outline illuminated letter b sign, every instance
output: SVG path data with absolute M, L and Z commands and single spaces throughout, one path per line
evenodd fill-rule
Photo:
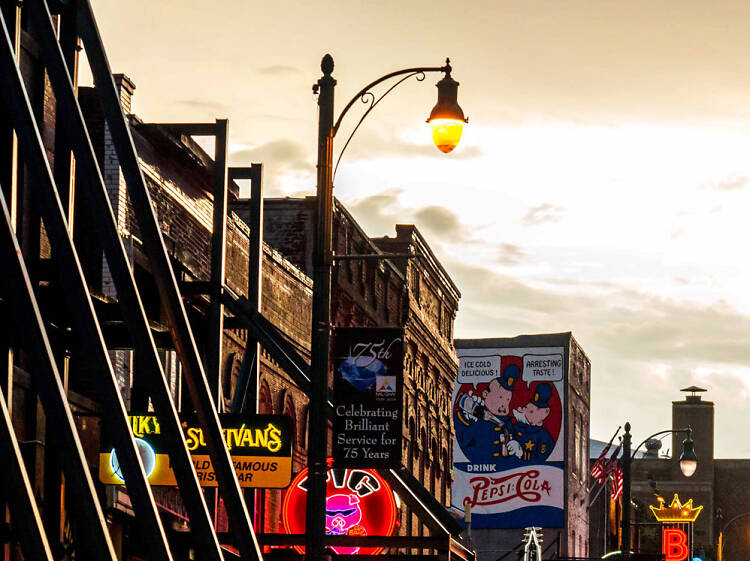
M 689 550 L 687 543 L 687 534 L 682 530 L 678 528 L 664 528 L 662 536 L 662 548 L 666 561 L 683 561 L 688 558 Z

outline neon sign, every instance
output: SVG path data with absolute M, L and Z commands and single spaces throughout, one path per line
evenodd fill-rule
M 688 558 L 689 552 L 687 536 L 686 532 L 679 528 L 663 528 L 662 533 L 662 552 L 665 556 L 665 561 L 684 561 Z
M 220 418 L 224 440 L 229 451 L 240 487 L 263 488 L 285 488 L 291 479 L 292 431 L 290 419 L 284 416 L 262 415 L 241 415 L 221 414 Z M 168 451 L 170 447 L 154 414 L 131 414 L 128 419 L 150 485 L 174 486 L 178 483 L 171 467 Z M 181 422 L 186 443 L 200 486 L 214 487 L 218 484 L 202 430 L 195 419 L 185 416 Z M 124 483 L 124 475 L 111 440 L 104 436 L 100 450 L 99 479 L 104 484 L 116 485 Z
M 692 497 L 685 504 L 681 503 L 676 493 L 673 499 L 669 506 L 665 506 L 665 502 L 663 498 L 659 496 L 659 504 L 658 508 L 651 505 L 649 507 L 658 521 L 664 523 L 683 523 L 694 522 L 702 510 L 703 506 L 693 507 Z
M 396 504 L 394 494 L 387 482 L 373 470 L 365 469 L 339 469 L 333 468 L 328 471 L 326 491 L 326 534 L 331 535 L 365 536 L 370 535 L 390 536 L 396 527 L 398 510 Z M 289 534 L 305 534 L 305 514 L 307 490 L 307 467 L 294 478 L 285 495 L 282 507 L 282 520 L 285 532 Z M 383 547 L 363 547 L 335 546 L 330 548 L 338 554 L 367 554 L 374 555 L 382 551 Z M 304 554 L 304 547 L 294 546 L 299 553 Z

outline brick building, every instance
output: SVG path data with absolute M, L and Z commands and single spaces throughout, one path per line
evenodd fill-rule
M 643 455 L 632 461 L 632 480 L 633 520 L 639 524 L 632 526 L 633 551 L 661 552 L 661 529 L 648 506 L 658 506 L 657 496 L 663 497 L 668 506 L 676 493 L 683 504 L 692 498 L 694 507 L 704 507 L 693 524 L 693 557 L 716 561 L 719 532 L 724 528 L 723 561 L 739 561 L 750 558 L 750 489 L 744 482 L 750 481 L 750 459 L 718 459 L 714 457 L 714 403 L 703 399 L 700 394 L 707 390 L 693 387 L 681 390 L 689 394 L 684 399 L 672 402 L 672 429 L 692 428 L 698 464 L 695 472 L 689 479 L 682 475 L 679 464 L 683 435 L 674 435 L 672 443 L 672 451 L 660 451 L 660 441 L 653 441 Z M 606 495 L 593 503 L 591 515 L 592 551 L 602 555 L 605 538 L 611 552 L 619 542 L 619 508 Z M 737 516 L 741 517 L 725 528 Z
M 334 251 L 339 255 L 394 254 L 416 254 L 417 259 L 379 260 L 338 260 L 333 273 L 333 321 L 335 326 L 403 327 L 405 331 L 404 438 L 403 456 L 407 468 L 447 508 L 450 500 L 452 441 L 452 428 L 449 409 L 457 362 L 452 342 L 453 328 L 460 293 L 416 227 L 412 225 L 396 225 L 396 237 L 369 238 L 347 210 L 337 200 L 334 213 Z M 265 199 L 265 240 L 302 270 L 311 274 L 315 201 L 313 197 L 303 198 Z M 421 533 L 416 516 L 407 514 L 406 506 L 402 505 L 402 533 Z
M 398 225 L 396 238 L 369 238 L 345 208 L 337 202 L 334 223 L 334 247 L 338 254 L 415 253 L 419 259 L 389 261 L 352 260 L 339 263 L 335 270 L 333 290 L 334 326 L 404 326 L 406 335 L 404 410 L 404 459 L 411 472 L 446 507 L 450 502 L 452 429 L 448 409 L 457 362 L 452 344 L 453 324 L 461 294 L 414 225 Z M 190 137 L 175 134 L 157 125 L 145 124 L 131 114 L 132 133 L 163 234 L 183 284 L 209 279 L 212 205 L 211 159 Z M 261 311 L 287 338 L 301 356 L 309 361 L 312 291 L 311 270 L 314 199 L 265 199 L 262 289 Z M 80 95 L 101 163 L 120 232 L 129 250 L 143 294 L 153 296 L 152 319 L 160 327 L 167 323 L 160 318 L 155 288 L 151 293 L 147 260 L 139 247 L 139 234 L 108 132 L 103 125 L 92 90 L 81 87 Z M 295 435 L 293 469 L 296 473 L 306 465 L 308 398 L 270 355 L 262 349 L 257 412 L 283 414 L 292 417 Z M 230 212 L 227 218 L 226 285 L 241 297 L 247 293 L 249 227 L 244 219 L 249 202 L 239 198 L 238 186 L 230 184 Z M 243 329 L 225 329 L 220 387 L 221 407 L 227 411 L 234 391 L 247 336 Z M 130 349 L 113 351 L 123 391 L 133 411 L 148 407 Z M 93 247 L 83 267 L 109 307 L 116 297 L 99 248 Z M 261 493 L 261 516 L 256 520 L 257 532 L 279 532 L 282 490 Z M 198 343 L 204 330 L 208 299 L 202 295 L 187 296 Z M 171 373 L 175 399 L 180 399 L 180 365 L 173 350 L 164 349 L 164 359 Z M 124 75 L 115 76 L 124 109 L 129 108 L 135 85 Z M 400 530 L 406 534 L 421 534 L 424 530 L 403 504 Z M 81 237 L 90 226 L 84 214 L 76 225 Z
M 29 472 L 32 489 L 26 498 L 30 506 L 39 505 L 45 532 L 57 559 L 78 550 L 85 557 L 82 535 L 110 537 L 119 559 L 142 559 L 167 546 L 177 559 L 194 558 L 196 543 L 188 531 L 187 510 L 176 487 L 153 487 L 153 496 L 170 544 L 159 533 L 157 517 L 136 531 L 135 512 L 156 514 L 146 480 L 128 480 L 138 491 L 129 496 L 124 486 L 102 486 L 96 481 L 79 496 L 71 495 L 72 481 L 89 483 L 88 477 L 62 479 L 61 473 L 97 474 L 102 431 L 119 430 L 118 452 L 130 446 L 131 459 L 121 462 L 140 469 L 120 397 L 128 412 L 156 411 L 168 417 L 172 403 L 183 413 L 211 400 L 193 390 L 194 403 L 182 380 L 196 378 L 183 371 L 174 343 L 194 336 L 199 350 L 209 348 L 211 298 L 216 296 L 210 287 L 215 178 L 215 163 L 189 135 L 169 126 L 143 123 L 132 114 L 123 122 L 116 101 L 127 115 L 136 85 L 125 75 L 114 75 L 114 89 L 108 89 L 109 70 L 96 78 L 101 90 L 70 87 L 46 72 L 40 58 L 56 48 L 44 47 L 30 27 L 29 6 L 2 0 L 0 6 L 14 43 L 21 79 L 11 99 L 25 97 L 31 103 L 22 126 L 5 104 L 0 110 L 0 186 L 10 212 L 8 238 L 20 241 L 21 250 L 2 254 L 30 276 L 18 292 L 39 308 L 30 320 L 50 340 L 44 354 L 54 381 L 39 378 L 27 332 L 8 321 L 0 323 L 2 376 L 0 386 L 12 418 L 8 425 L 23 449 L 10 463 Z M 447 410 L 457 363 L 451 335 L 460 294 L 415 226 L 398 226 L 396 238 L 370 239 L 340 204 L 336 211 L 336 252 L 345 253 L 413 252 L 413 260 L 353 260 L 337 266 L 334 303 L 335 325 L 396 326 L 405 328 L 404 457 L 410 472 L 446 507 L 450 499 L 451 420 Z M 275 329 L 272 334 L 309 364 L 310 348 L 312 283 L 309 277 L 310 237 L 293 242 L 282 217 L 292 211 L 308 233 L 312 228 L 310 199 L 270 201 L 266 224 L 269 242 L 261 248 L 262 317 Z M 249 403 L 246 410 L 287 415 L 293 422 L 293 471 L 304 468 L 307 454 L 307 396 L 266 349 L 260 349 L 257 403 Z M 251 203 L 240 198 L 238 186 L 230 179 L 226 237 L 226 269 L 222 282 L 234 296 L 249 296 L 251 222 L 242 215 Z M 220 413 L 231 408 L 249 335 L 237 316 L 227 312 L 222 338 L 221 366 L 205 370 Z M 57 428 L 44 417 L 50 402 L 39 396 L 54 385 L 63 410 L 72 414 L 63 434 L 77 441 L 67 449 L 79 464 L 61 462 L 51 451 L 60 443 L 49 440 Z M 71 70 L 80 50 L 76 25 L 84 25 L 69 5 L 56 3 L 52 24 Z M 254 523 L 257 532 L 278 532 L 282 492 L 259 491 Z M 23 558 L 8 543 L 31 528 L 20 528 L 19 519 L 0 520 L 3 561 Z M 94 509 L 104 507 L 107 528 L 82 528 L 71 513 L 83 503 Z M 60 91 L 81 105 L 85 126 L 72 127 L 57 110 Z M 140 349 L 157 350 L 170 396 L 155 390 L 151 376 L 159 370 L 156 359 L 147 367 Z M 121 303 L 134 302 L 116 289 L 114 280 L 142 302 L 146 317 L 135 322 Z M 184 307 L 191 329 L 179 330 L 164 308 L 176 308 L 170 294 Z M 401 533 L 419 535 L 427 532 L 402 504 Z M 97 164 L 114 214 L 111 225 L 103 201 L 90 201 L 99 186 Z M 61 279 L 68 276 L 78 283 L 78 293 L 88 308 L 80 313 Z M 108 231 L 123 241 L 124 254 L 108 245 L 111 270 L 100 243 Z M 16 294 L 0 293 L 0 311 L 27 325 L 10 302 Z M 216 498 L 215 531 L 227 532 L 227 518 L 215 493 L 207 492 L 206 498 Z M 413 493 L 415 485 L 394 474 L 414 505 L 425 509 L 425 497 Z M 89 145 L 74 134 L 62 134 L 65 126 L 90 137 L 96 163 L 89 159 Z M 39 212 L 46 188 L 61 206 Z M 34 138 L 20 150 L 17 137 L 31 138 L 37 125 L 42 141 L 37 151 Z M 173 270 L 180 290 L 159 285 Z M 149 333 L 154 340 L 134 351 L 136 338 Z M 135 147 L 118 145 L 121 162 L 114 147 L 129 132 Z M 94 33 L 85 51 L 90 55 L 101 45 Z M 149 233 L 147 222 L 153 209 L 158 233 Z M 193 344 L 178 346 L 189 364 Z M 5 512 L 7 487 L 0 491 L 0 511 Z M 233 533 L 235 541 L 249 540 L 250 531 Z M 100 102 L 110 110 L 111 135 Z M 431 528 L 448 529 L 435 514 Z M 48 163 L 55 180 L 38 181 L 47 171 Z M 192 530 L 206 544 L 206 528 Z M 441 549 L 456 545 L 446 533 Z M 78 162 L 70 157 L 73 146 L 83 158 Z M 182 467 L 192 460 L 183 448 Z M 220 428 L 204 419 L 204 430 Z M 96 551 L 113 553 L 107 542 Z M 133 179 L 140 167 L 144 185 Z M 129 266 L 138 287 L 136 291 L 127 272 Z M 168 265 L 157 274 L 160 257 Z M 107 102 L 106 91 L 120 99 Z M 194 498 L 202 493 L 194 480 Z

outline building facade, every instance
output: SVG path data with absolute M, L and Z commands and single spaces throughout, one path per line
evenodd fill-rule
M 452 424 L 448 409 L 458 361 L 452 343 L 453 325 L 461 294 L 414 225 L 397 225 L 395 237 L 369 238 L 346 209 L 336 200 L 333 227 L 333 244 L 336 255 L 413 254 L 417 258 L 392 260 L 348 259 L 337 261 L 333 272 L 332 293 L 334 326 L 401 327 L 405 332 L 403 458 L 405 467 L 447 508 L 450 502 L 452 442 Z M 264 209 L 264 238 L 267 243 L 307 274 L 311 274 L 315 198 L 266 199 Z M 401 532 L 406 535 L 421 535 L 424 531 L 416 516 L 402 504 Z
M 738 561 L 750 558 L 750 489 L 742 483 L 750 480 L 750 460 L 715 458 L 714 403 L 702 398 L 703 388 L 692 387 L 681 390 L 686 392 L 685 399 L 672 401 L 672 430 L 692 428 L 698 464 L 696 472 L 688 479 L 680 471 L 679 460 L 684 434 L 674 435 L 671 455 L 660 451 L 660 441 L 651 442 L 645 454 L 632 460 L 632 499 L 635 506 L 633 512 L 632 549 L 636 551 L 660 553 L 662 545 L 661 528 L 649 506 L 659 507 L 659 496 L 669 505 L 677 494 L 682 504 L 692 500 L 692 508 L 703 507 L 692 526 L 692 556 L 705 560 L 716 560 L 720 532 L 723 540 L 723 561 Z M 605 539 L 609 551 L 615 550 L 619 541 L 620 508 L 606 495 L 594 502 L 591 515 L 592 551 L 603 555 Z
M 420 257 L 406 262 L 385 259 L 342 262 L 336 269 L 333 304 L 335 326 L 386 326 L 403 328 L 406 334 L 404 412 L 404 460 L 413 475 L 445 506 L 450 501 L 452 424 L 447 410 L 456 364 L 452 333 L 460 293 L 414 226 L 399 226 L 397 238 L 370 239 L 343 206 L 336 205 L 336 252 L 381 254 L 380 244 L 400 244 Z M 199 350 L 203 348 L 209 329 L 210 296 L 205 287 L 211 273 L 214 161 L 191 137 L 167 126 L 144 123 L 134 115 L 127 116 L 139 163 Z M 34 273 L 45 318 L 56 318 L 49 324 L 68 396 L 91 473 L 98 470 L 102 410 L 89 361 L 65 334 L 71 329 L 61 304 L 60 287 L 49 272 L 50 243 L 32 202 L 24 168 L 4 161 L 2 176 L 12 179 L 14 204 L 25 259 Z M 192 411 L 182 373 L 125 178 L 95 88 L 80 87 L 77 94 L 114 215 L 117 231 L 123 242 L 177 410 Z M 294 242 L 282 216 L 299 213 L 306 233 L 312 230 L 312 199 L 278 201 L 268 200 L 265 225 L 268 243 L 262 246 L 261 313 L 304 361 L 309 362 L 313 288 L 309 273 L 312 235 Z M 142 369 L 119 310 L 119 298 L 86 200 L 75 196 L 75 183 L 89 180 L 71 165 L 67 179 L 68 222 L 125 407 L 131 413 L 152 411 L 151 382 Z M 64 482 L 50 474 L 56 466 L 45 452 L 46 426 L 23 353 L 10 354 L 8 385 L 3 384 L 17 437 L 25 442 L 24 455 L 34 489 L 48 512 L 60 512 L 58 519 L 49 519 L 50 539 L 55 547 L 69 547 L 70 526 Z M 293 472 L 300 472 L 307 465 L 308 397 L 267 350 L 261 347 L 257 399 L 247 403 L 245 412 L 274 413 L 290 417 L 293 428 Z M 250 202 L 241 199 L 238 186 L 230 180 L 226 235 L 225 285 L 239 297 L 247 296 L 252 286 L 248 269 L 252 225 L 243 214 Z M 21 55 L 48 158 L 53 167 L 62 159 L 56 145 L 56 99 L 41 67 L 33 38 L 24 31 Z M 221 364 L 218 372 L 206 371 L 220 412 L 231 411 L 249 335 L 228 313 L 223 333 Z M 145 555 L 133 524 L 133 507 L 124 486 L 97 486 L 104 501 L 110 531 L 121 559 L 136 559 Z M 179 545 L 188 532 L 188 517 L 178 489 L 157 487 L 152 490 L 171 541 Z M 255 498 L 254 525 L 257 533 L 279 533 L 283 490 L 264 490 L 245 495 Z M 125 75 L 113 76 L 123 111 L 129 114 L 136 85 Z M 400 532 L 411 536 L 427 532 L 405 505 L 401 505 Z M 215 530 L 226 533 L 228 520 L 220 498 L 214 497 Z M 188 540 L 179 555 L 190 556 Z M 19 558 L 7 548 L 6 559 Z
M 486 339 L 459 339 L 455 341 L 460 363 L 453 404 L 455 431 L 453 508 L 466 515 L 467 507 L 471 512 L 471 539 L 481 561 L 494 561 L 518 553 L 525 527 L 542 527 L 545 558 L 553 556 L 588 557 L 588 507 L 590 479 L 588 465 L 591 366 L 588 357 L 571 333 Z

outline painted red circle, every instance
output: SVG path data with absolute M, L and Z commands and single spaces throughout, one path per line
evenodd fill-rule
M 373 469 L 339 469 L 331 468 L 328 472 L 326 492 L 326 533 L 342 535 L 368 535 L 391 536 L 395 528 L 398 512 L 393 491 L 385 480 L 380 477 Z M 306 467 L 292 481 L 285 494 L 282 507 L 282 521 L 285 532 L 289 534 L 305 534 L 306 483 L 308 471 Z M 376 554 L 382 551 L 384 547 L 340 547 L 331 547 L 337 554 Z M 304 546 L 294 546 L 298 552 L 304 554 Z

